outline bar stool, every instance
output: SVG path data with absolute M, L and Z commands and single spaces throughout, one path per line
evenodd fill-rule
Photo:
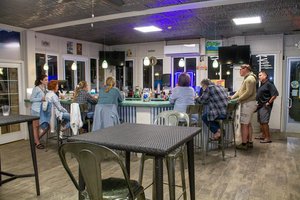
M 82 120 L 84 123 L 84 124 L 86 123 L 88 127 L 88 132 L 91 132 L 91 125 L 93 120 L 94 112 L 89 112 L 88 105 L 89 104 L 79 104 Z
M 187 198 L 186 192 L 186 188 L 184 166 L 184 160 L 185 150 L 184 146 L 177 149 L 175 150 L 168 155 L 165 158 L 168 175 L 169 190 L 170 200 L 174 200 L 175 198 L 175 162 L 177 158 L 180 160 L 181 175 L 182 181 L 182 191 L 183 199 L 186 200 Z M 178 112 L 173 110 L 170 110 L 159 113 L 156 118 L 154 124 L 160 125 L 173 126 L 177 126 L 180 124 L 185 124 L 189 127 L 189 117 L 186 113 Z M 144 162 L 148 159 L 153 159 L 154 161 L 154 157 L 144 154 L 143 153 L 140 162 L 139 183 L 142 184 L 143 175 L 144 167 Z M 151 187 L 153 188 L 152 192 L 154 196 L 155 193 L 155 187 Z M 153 180 L 155 176 L 155 172 L 153 168 Z M 147 188 L 154 183 L 152 182 L 151 184 L 144 188 Z
M 195 105 L 188 105 L 187 108 L 186 113 L 188 114 L 190 122 L 190 126 L 193 127 L 200 127 L 202 130 L 202 120 L 201 118 L 203 109 L 203 105 L 201 104 L 197 104 Z M 202 142 L 200 141 L 203 141 L 202 134 L 201 132 L 201 135 L 197 135 L 194 139 L 194 141 L 195 147 L 199 148 L 203 148 Z M 197 118 L 193 117 L 196 115 L 197 115 Z
M 236 146 L 235 129 L 234 125 L 235 121 L 236 111 L 238 107 L 239 104 L 235 102 L 229 102 L 227 108 L 227 113 L 226 118 L 221 120 L 217 120 L 220 125 L 221 132 L 221 136 L 220 140 L 216 141 L 211 141 L 208 139 L 207 138 L 206 152 L 206 156 L 208 152 L 209 143 L 217 143 L 217 146 L 221 149 L 223 161 L 225 161 L 225 145 L 226 147 L 230 144 L 233 144 L 234 146 L 234 155 L 236 158 Z M 232 138 L 234 139 L 231 139 L 230 134 L 231 133 L 232 133 Z M 226 133 L 226 137 L 224 134 L 224 129 Z M 231 127 L 232 131 L 232 132 L 229 131 Z M 209 133 L 209 129 L 208 127 L 208 131 Z

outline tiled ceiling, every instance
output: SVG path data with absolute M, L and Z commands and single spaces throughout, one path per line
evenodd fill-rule
M 184 0 L 25 0 L 0 0 L 0 23 L 23 28 L 35 30 L 42 33 L 88 41 L 101 43 L 105 42 L 106 45 L 111 45 L 169 40 L 199 38 L 204 37 L 210 39 L 218 39 L 242 35 L 265 34 L 275 34 L 279 33 L 290 34 L 300 33 L 300 0 L 212 0 L 208 1 Z M 231 19 L 235 17 L 246 17 L 249 16 L 261 16 L 262 20 L 262 24 L 256 25 L 235 26 Z M 144 26 L 146 25 L 155 25 L 163 28 L 162 32 L 143 34 L 132 29 L 137 26 Z M 92 18 L 92 13 L 94 13 L 95 18 Z M 90 25 L 93 20 L 93 27 Z M 82 19 L 86 21 L 77 21 Z M 174 9 L 174 6 L 179 9 Z

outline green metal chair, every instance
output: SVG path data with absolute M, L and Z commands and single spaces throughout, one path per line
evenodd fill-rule
M 141 200 L 145 200 L 144 188 L 136 181 L 132 180 L 129 180 L 125 167 L 121 159 L 115 152 L 108 148 L 103 146 L 89 143 L 79 142 L 75 142 L 73 143 L 68 143 L 62 144 L 59 148 L 59 155 L 62 163 L 69 176 L 82 197 L 85 197 L 85 199 L 96 200 L 131 199 L 130 200 L 136 199 Z M 102 179 L 102 174 L 101 165 L 104 160 L 107 161 L 112 161 L 118 164 L 122 171 L 124 178 L 119 178 L 111 177 L 106 179 Z M 66 157 L 66 153 L 69 153 L 78 161 L 80 172 L 85 183 L 85 188 L 81 188 L 78 183 L 69 167 Z
M 174 200 L 175 198 L 175 162 L 177 158 L 180 160 L 181 176 L 182 180 L 182 184 L 181 186 L 183 191 L 182 193 L 184 200 L 188 199 L 187 198 L 186 191 L 185 174 L 184 169 L 185 169 L 184 164 L 185 149 L 184 146 L 182 146 L 171 153 L 165 158 L 168 175 L 169 189 L 170 200 Z M 154 124 L 160 125 L 173 126 L 184 125 L 189 126 L 189 116 L 185 113 L 180 112 L 172 110 L 167 110 L 169 111 L 165 111 L 158 114 L 154 122 Z M 148 159 L 153 159 L 154 161 L 154 157 L 144 154 L 143 153 L 140 162 L 139 183 L 142 184 L 143 175 L 144 167 L 144 162 Z M 155 187 L 152 187 L 152 193 L 155 194 Z M 153 180 L 155 176 L 153 169 Z M 147 188 L 154 183 L 151 183 L 150 185 L 145 188 Z
M 234 155 L 236 158 L 236 146 L 235 129 L 234 125 L 236 117 L 236 111 L 238 107 L 239 103 L 235 102 L 231 101 L 233 102 L 228 103 L 227 110 L 227 115 L 225 119 L 221 120 L 217 120 L 220 125 L 221 133 L 221 139 L 218 141 L 211 141 L 207 140 L 206 151 L 207 154 L 208 150 L 209 143 L 217 143 L 218 147 L 221 149 L 222 155 L 223 160 L 225 160 L 225 146 L 226 148 L 229 144 L 233 144 L 234 146 Z M 225 131 L 226 135 L 225 135 L 223 131 Z M 230 133 L 230 129 L 232 130 Z

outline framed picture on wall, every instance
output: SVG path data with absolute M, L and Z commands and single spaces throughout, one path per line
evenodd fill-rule
M 76 47 L 77 51 L 77 55 L 82 55 L 82 44 L 81 43 L 77 43 Z
M 67 44 L 67 54 L 73 54 L 73 42 L 68 41 Z

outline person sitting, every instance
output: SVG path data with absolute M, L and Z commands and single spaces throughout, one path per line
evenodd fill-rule
M 124 100 L 124 96 L 122 95 L 119 89 L 115 87 L 115 79 L 112 77 L 108 77 L 106 80 L 106 85 L 102 88 L 99 91 L 99 97 L 98 102 L 95 108 L 94 117 L 93 122 L 94 120 L 92 131 L 98 130 L 104 128 L 115 125 L 120 123 L 117 108 L 119 103 L 120 103 Z
M 83 128 L 84 132 L 87 132 L 88 128 L 88 124 L 86 122 L 87 117 L 88 113 L 91 114 L 91 118 L 93 117 L 93 113 L 92 111 L 88 109 L 88 104 L 92 104 L 93 105 L 97 104 L 98 100 L 97 98 L 88 93 L 88 85 L 86 81 L 80 81 L 76 88 L 74 93 L 74 97 L 73 102 L 82 105 L 87 105 L 87 109 L 83 114 L 83 112 L 81 113 L 82 121 L 84 121 L 85 122 L 82 128 Z
M 169 100 L 171 104 L 174 104 L 174 110 L 177 111 L 182 112 L 186 112 L 187 106 L 190 105 L 194 105 L 195 103 L 195 92 L 193 88 L 191 87 L 190 86 L 190 76 L 186 73 L 181 73 L 178 79 L 178 85 L 172 90 L 172 94 L 170 95 Z
M 226 91 L 224 87 L 217 85 L 213 84 L 209 79 L 203 79 L 201 82 L 201 86 L 203 89 L 203 91 L 201 96 L 197 98 L 196 102 L 207 105 L 207 110 L 206 108 L 202 116 L 202 119 L 209 129 L 213 134 L 212 138 L 209 139 L 213 140 L 219 140 L 221 137 L 221 132 L 219 123 L 215 120 L 224 119 L 226 118 L 227 107 L 228 103 L 228 96 Z
M 62 106 L 56 93 L 57 93 L 58 89 L 58 81 L 56 80 L 51 80 L 48 84 L 48 92 L 46 95 L 46 100 L 47 102 L 52 104 L 52 106 L 54 109 L 56 117 L 63 121 L 65 124 L 63 127 L 62 125 L 59 133 L 59 138 L 62 139 L 63 139 L 63 135 L 64 131 L 70 128 L 70 115 L 64 107 Z

